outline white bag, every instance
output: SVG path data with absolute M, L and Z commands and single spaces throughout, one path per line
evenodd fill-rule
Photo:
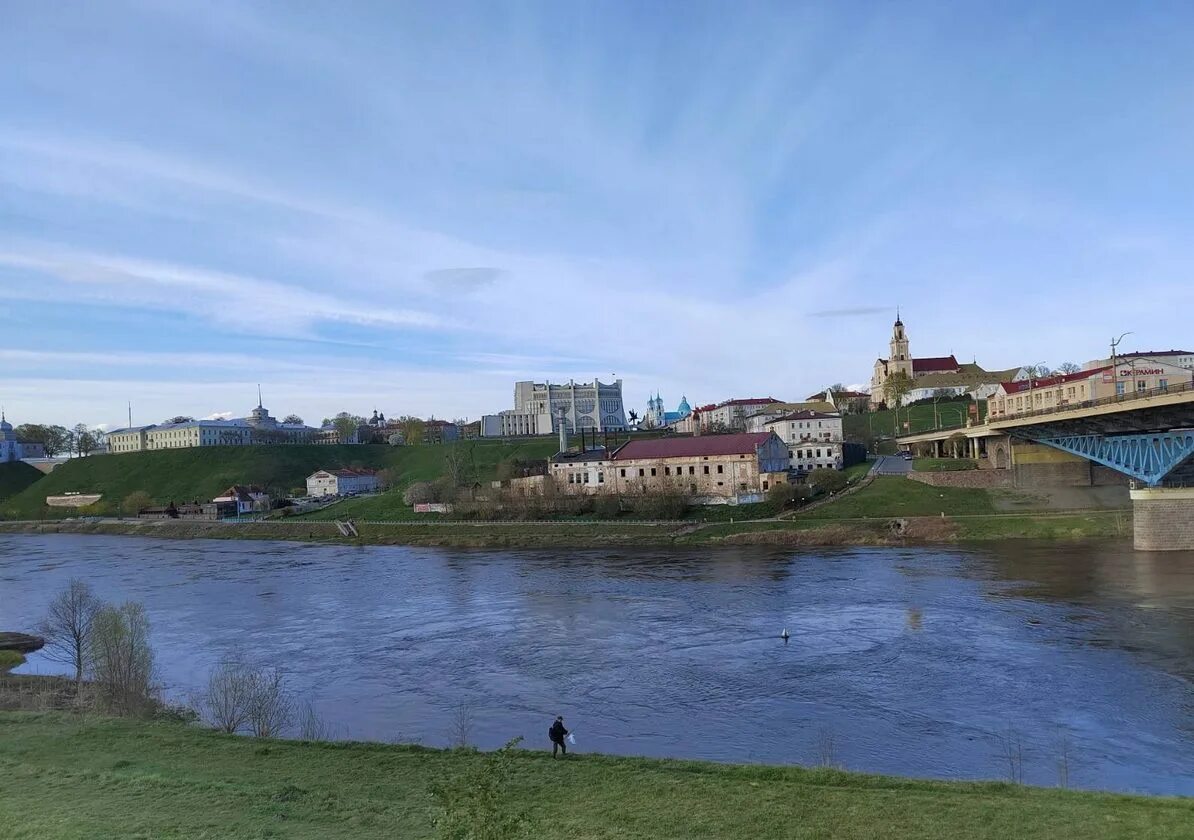
M 568 743 L 574 745 L 575 745 L 575 741 L 574 734 L 570 732 L 566 737 Z

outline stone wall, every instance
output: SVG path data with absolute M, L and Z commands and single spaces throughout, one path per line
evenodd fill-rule
M 1040 444 L 1014 439 L 1012 460 L 1016 486 L 1030 488 L 1036 486 L 1091 486 L 1091 462 L 1078 456 Z
M 979 470 L 937 472 L 910 472 L 908 478 L 924 484 L 940 487 L 983 488 L 1013 487 L 1014 474 L 1009 470 Z
M 1194 488 L 1161 488 L 1133 489 L 1130 494 L 1133 501 L 1134 545 L 1137 550 L 1148 551 L 1194 551 Z

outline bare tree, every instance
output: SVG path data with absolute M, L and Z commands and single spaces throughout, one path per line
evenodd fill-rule
M 997 747 L 997 757 L 1004 766 L 1009 781 L 1018 784 L 1023 783 L 1023 764 L 1024 752 L 1022 739 L 1020 733 L 1012 727 L 1010 722 L 1005 730 L 995 735 Z
M 65 589 L 50 602 L 46 617 L 41 624 L 38 631 L 47 641 L 43 653 L 50 659 L 74 666 L 76 685 L 81 687 L 96 615 L 104 605 L 86 582 L 72 577 Z
M 888 407 L 896 411 L 901 407 L 904 398 L 912 388 L 913 384 L 908 374 L 901 370 L 894 373 L 887 377 L 883 384 L 883 393 Z
M 446 448 L 444 461 L 447 476 L 455 488 L 472 482 L 475 478 L 476 473 L 475 456 L 475 444 L 471 441 L 450 443 Z
M 141 510 L 153 504 L 153 500 L 147 492 L 139 490 L 128 494 L 121 503 L 121 508 L 122 512 L 130 516 L 137 516 Z
M 1045 362 L 1037 362 L 1039 363 L 1025 365 L 1024 368 L 1030 379 L 1037 379 L 1046 377 L 1052 374 L 1049 365 Z
M 818 731 L 816 746 L 816 759 L 819 766 L 833 768 L 838 767 L 835 736 L 831 729 L 823 727 Z
M 301 739 L 311 741 L 321 741 L 328 740 L 331 735 L 331 729 L 323 718 L 316 710 L 310 700 L 305 700 L 298 711 L 298 722 Z
M 1054 739 L 1057 767 L 1058 785 L 1067 789 L 1070 785 L 1070 772 L 1072 752 L 1072 747 L 1068 732 L 1064 728 L 1059 726 Z
M 99 689 L 101 697 L 113 712 L 123 715 L 135 715 L 144 712 L 150 705 L 155 669 L 153 652 L 150 643 L 150 626 L 142 605 L 134 601 L 117 606 L 104 606 L 95 614 L 88 652 L 89 673 Z
M 1064 362 L 1058 366 L 1057 371 L 1062 374 L 1071 374 L 1080 372 L 1082 370 L 1081 366 L 1073 362 Z
M 293 701 L 286 687 L 283 673 L 277 668 L 263 668 L 253 672 L 251 680 L 251 691 L 247 715 L 249 724 L 255 736 L 264 738 L 275 737 L 290 724 L 293 718 Z
M 461 702 L 454 708 L 450 726 L 450 746 L 457 748 L 465 748 L 469 746 L 474 725 L 474 705 L 472 701 L 466 700 Z
M 218 730 L 232 734 L 243 728 L 248 721 L 249 709 L 253 686 L 252 672 L 242 661 L 222 662 L 214 668 L 209 676 L 207 688 L 201 699 L 202 710 L 208 723 Z

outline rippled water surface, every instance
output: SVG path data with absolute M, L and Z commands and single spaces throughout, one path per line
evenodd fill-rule
M 838 762 L 851 769 L 953 778 L 998 777 L 1006 772 L 995 733 L 1013 730 L 1023 743 L 1026 781 L 1054 785 L 1061 741 L 1068 742 L 1071 784 L 1091 787 L 1194 795 L 1194 554 L 1137 554 L 1125 546 L 1002 545 L 993 549 L 691 550 L 518 551 L 429 549 L 72 536 L 1 536 L 0 541 L 0 629 L 31 630 L 54 593 L 72 576 L 90 581 L 105 599 L 139 599 L 149 611 L 163 684 L 180 699 L 201 685 L 211 664 L 234 650 L 285 668 L 296 693 L 311 698 L 341 736 L 446 743 L 455 707 L 466 701 L 475 707 L 474 741 L 488 748 L 520 733 L 539 746 L 554 714 L 565 714 L 582 750 L 738 761 L 813 763 L 830 735 Z M 36 654 L 23 671 L 61 670 Z

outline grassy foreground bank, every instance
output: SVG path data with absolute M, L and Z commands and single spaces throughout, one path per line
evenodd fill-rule
M 154 724 L 53 713 L 0 713 L 0 833 L 11 840 L 72 840 L 86 838 L 420 838 L 433 836 L 431 782 L 457 776 L 481 758 L 474 753 L 377 744 L 264 741 L 217 734 L 177 724 Z M 540 838 L 956 838 L 1188 838 L 1194 821 L 1194 800 L 1156 799 L 1021 787 L 1000 783 L 945 783 L 786 767 L 747 766 L 580 755 L 557 762 L 541 751 L 516 754 L 509 797 L 532 821 L 526 836 Z

